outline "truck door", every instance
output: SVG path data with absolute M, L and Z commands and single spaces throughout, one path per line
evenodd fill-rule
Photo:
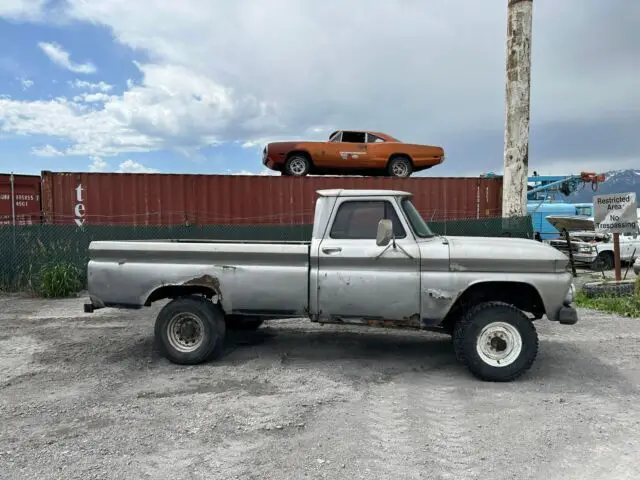
M 374 197 L 358 198 L 343 197 L 338 199 L 329 222 L 330 227 L 319 245 L 317 275 L 317 311 L 320 318 L 340 318 L 347 322 L 374 320 L 387 320 L 419 322 L 420 314 L 420 254 L 418 246 L 403 216 L 398 215 L 395 204 L 388 200 Z M 401 248 L 376 246 L 377 223 L 384 217 L 393 221 L 396 243 Z

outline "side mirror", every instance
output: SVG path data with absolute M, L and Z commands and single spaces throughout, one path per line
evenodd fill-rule
M 393 225 L 391 220 L 387 219 L 381 219 L 378 224 L 376 240 L 376 246 L 385 246 L 389 244 L 393 237 Z

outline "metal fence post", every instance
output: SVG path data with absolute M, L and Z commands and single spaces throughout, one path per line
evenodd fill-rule
M 12 256 L 11 254 L 12 263 L 10 271 L 11 273 L 11 281 L 16 281 L 18 260 L 17 258 L 16 237 L 16 213 L 15 190 L 15 181 L 13 172 L 11 172 L 10 177 L 11 214 L 12 216 Z

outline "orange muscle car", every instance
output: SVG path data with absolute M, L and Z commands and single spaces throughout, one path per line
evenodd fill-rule
M 325 174 L 383 175 L 398 177 L 409 177 L 412 173 L 433 167 L 444 161 L 444 149 L 437 146 L 406 144 L 388 135 L 377 132 L 344 130 L 332 133 L 328 141 L 290 141 L 272 142 L 266 145 L 263 151 L 263 163 L 267 168 L 278 171 L 287 176 L 304 176 L 308 174 L 320 175 Z

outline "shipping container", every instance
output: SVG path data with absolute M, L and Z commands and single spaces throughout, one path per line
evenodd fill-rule
M 501 215 L 502 178 L 448 178 L 420 177 L 403 179 L 379 177 L 347 177 L 311 176 L 298 178 L 274 176 L 99 173 L 72 173 L 43 171 L 42 179 L 43 214 L 46 222 L 60 224 L 188 225 L 225 224 L 307 224 L 312 222 L 317 190 L 337 188 L 362 189 L 392 189 L 408 191 L 414 193 L 414 202 L 426 220 L 496 217 Z
M 0 225 L 4 226 L 9 225 L 27 225 L 40 223 L 41 219 L 41 180 L 40 176 L 28 175 L 15 175 L 2 173 L 0 176 Z

